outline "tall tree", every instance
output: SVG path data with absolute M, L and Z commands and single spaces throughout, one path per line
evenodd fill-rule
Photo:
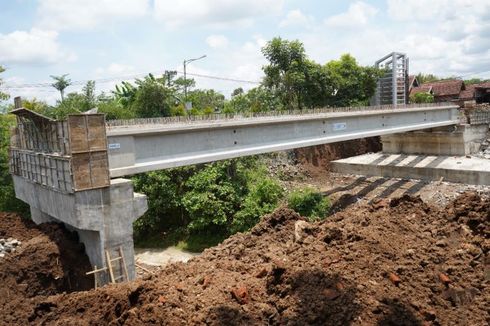
M 65 74 L 60 76 L 56 76 L 50 75 L 50 76 L 54 81 L 54 83 L 50 85 L 60 92 L 62 102 L 64 99 L 64 92 L 66 88 L 72 84 L 70 79 L 67 78 L 68 74 Z
M 95 81 L 89 80 L 86 84 L 82 89 L 82 93 L 84 97 L 84 101 L 83 108 L 82 108 L 84 111 L 89 110 L 95 107 L 96 103 L 95 88 Z
M 329 105 L 336 106 L 367 105 L 368 101 L 374 94 L 376 87 L 376 81 L 381 75 L 381 71 L 372 67 L 364 67 L 359 65 L 354 57 L 349 54 L 343 54 L 339 60 L 333 60 L 329 62 L 324 66 L 325 72 L 333 89 L 333 93 L 329 100 Z
M 286 40 L 276 37 L 267 43 L 262 49 L 262 53 L 270 63 L 262 68 L 265 74 L 264 85 L 272 90 L 275 94 L 281 98 L 285 107 L 289 109 L 302 108 L 302 91 L 304 90 L 305 74 L 307 63 L 307 59 L 303 44 L 297 40 L 292 41 Z

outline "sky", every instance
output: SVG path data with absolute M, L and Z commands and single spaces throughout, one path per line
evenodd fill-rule
M 7 69 L 1 76 L 5 82 L 2 89 L 12 96 L 34 97 L 53 103 L 59 99 L 59 93 L 49 85 L 52 75 L 68 74 L 73 83 L 66 91 L 78 91 L 87 80 L 96 80 L 97 91 L 110 91 L 120 80 L 130 80 L 150 72 L 160 74 L 167 70 L 183 71 L 183 60 L 207 56 L 188 65 L 187 71 L 192 74 L 222 77 L 241 81 L 223 80 L 194 76 L 199 88 L 213 88 L 227 96 L 237 87 L 252 88 L 262 77 L 262 67 L 266 62 L 260 51 L 266 42 L 277 36 L 290 40 L 297 39 L 303 42 L 308 57 L 322 64 L 339 57 L 342 53 L 351 53 L 362 65 L 372 65 L 379 58 L 394 51 L 406 53 L 410 60 L 410 73 L 424 72 L 442 76 L 453 76 L 490 78 L 490 0 L 347 0 L 341 1 L 283 0 L 29 0 L 0 0 L 0 65 Z

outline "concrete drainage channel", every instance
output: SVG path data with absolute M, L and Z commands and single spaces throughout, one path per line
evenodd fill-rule
M 18 240 L 13 238 L 9 238 L 5 239 L 0 239 L 0 258 L 4 258 L 7 254 L 14 252 L 21 245 L 21 241 Z

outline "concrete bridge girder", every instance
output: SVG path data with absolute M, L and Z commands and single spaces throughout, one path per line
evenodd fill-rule
M 162 169 L 251 155 L 355 139 L 452 125 L 459 123 L 458 106 L 447 105 L 439 107 L 400 109 L 346 113 L 334 113 L 299 116 L 285 116 L 239 120 L 219 121 L 182 125 L 154 125 L 119 127 L 109 128 L 107 132 L 109 148 L 109 165 L 111 178 Z

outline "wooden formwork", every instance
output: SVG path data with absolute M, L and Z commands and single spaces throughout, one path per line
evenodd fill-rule
M 21 108 L 11 112 L 17 115 L 17 125 L 12 131 L 10 153 L 10 173 L 20 176 L 47 187 L 64 192 L 71 192 L 107 187 L 110 183 L 105 126 L 105 118 L 103 114 L 89 114 L 69 115 L 66 121 L 56 121 L 25 109 Z
M 41 153 L 36 153 L 27 150 L 11 149 L 10 152 L 10 165 L 11 173 L 25 178 L 44 186 L 65 192 L 72 192 L 73 186 L 70 165 L 70 157 L 53 155 L 49 155 Z
M 109 186 L 110 182 L 108 161 L 107 148 L 107 142 L 105 126 L 105 119 L 103 114 L 93 114 L 89 115 L 72 115 L 68 116 L 68 127 L 71 155 L 71 165 L 73 176 L 73 187 L 75 191 L 99 188 Z

